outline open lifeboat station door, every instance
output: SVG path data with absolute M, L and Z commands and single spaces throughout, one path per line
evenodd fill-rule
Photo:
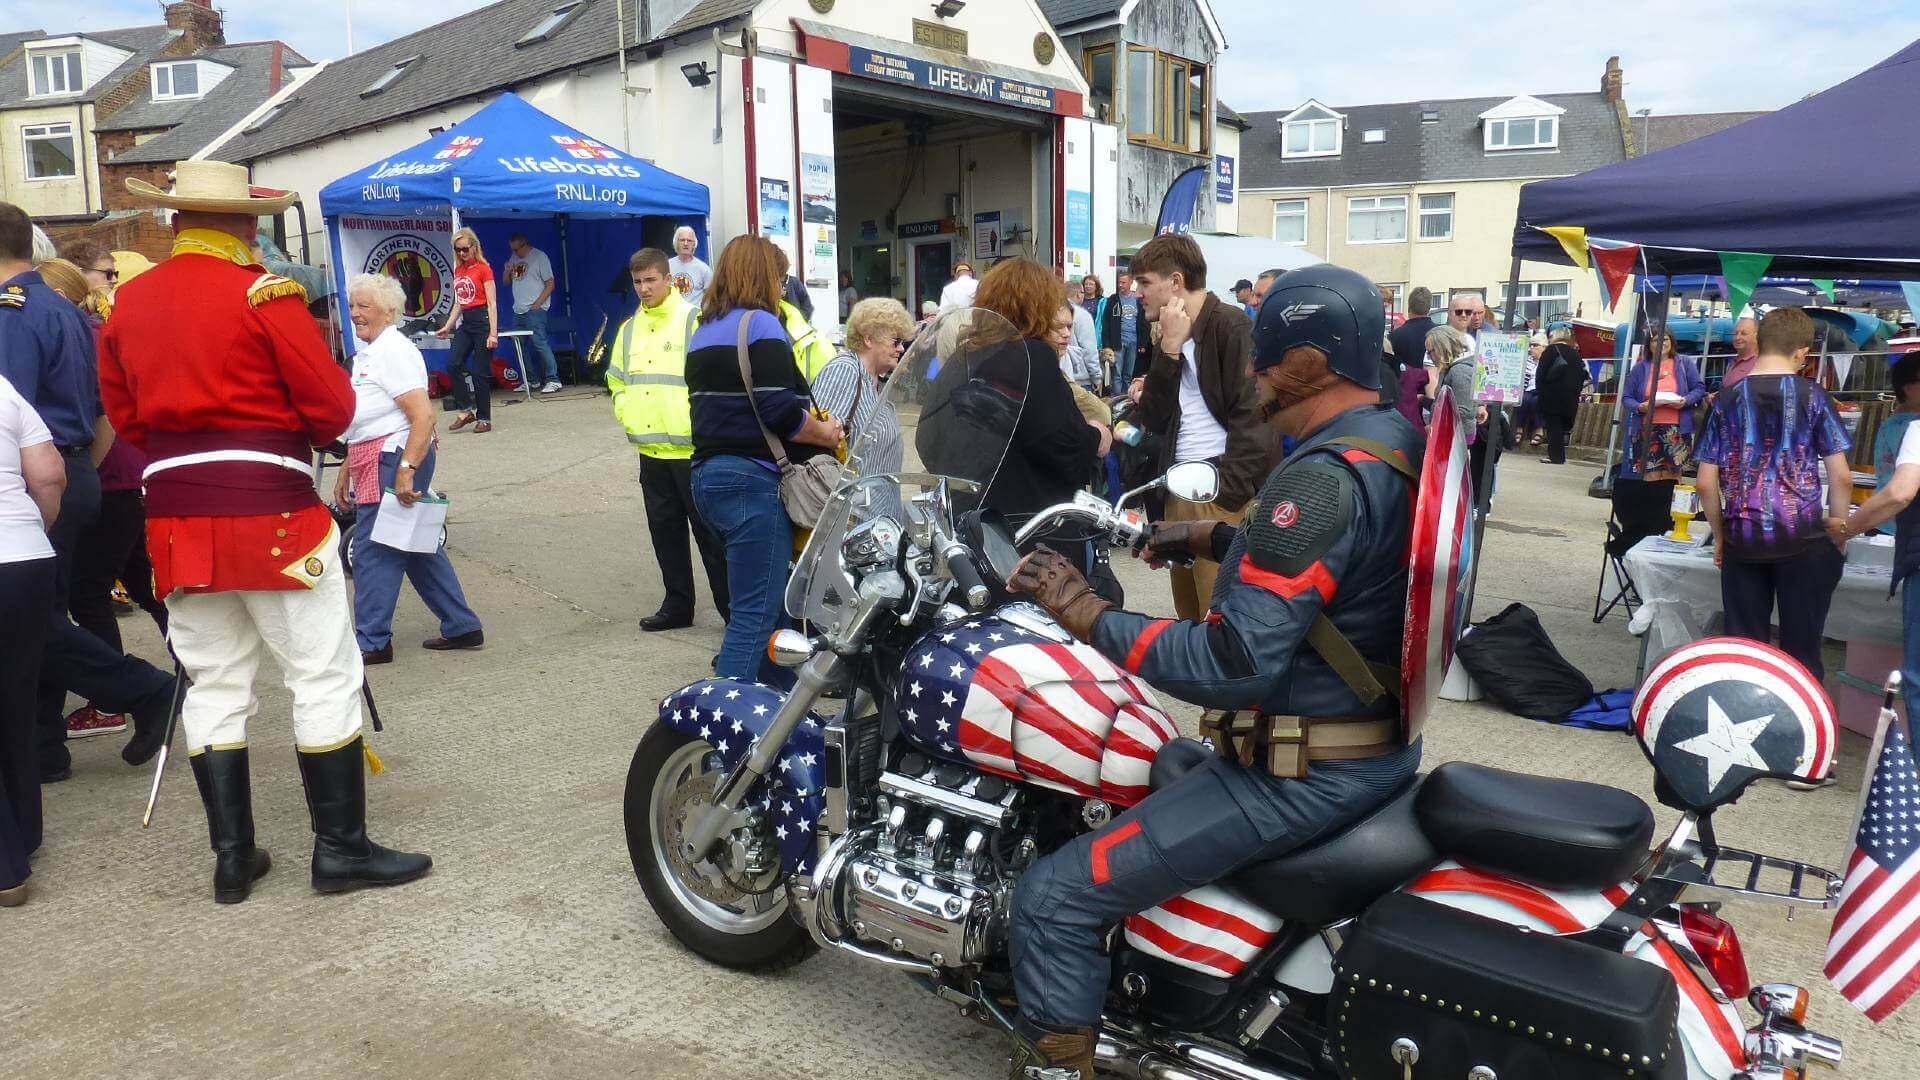
M 814 324 L 830 331 L 838 329 L 843 282 L 849 281 L 858 297 L 892 296 L 918 317 L 925 302 L 937 302 L 957 263 L 967 262 L 979 277 L 1000 259 L 1027 256 L 1074 276 L 1111 265 L 1111 230 L 1095 229 L 1095 194 L 1115 190 L 1114 176 L 1095 184 L 1096 161 L 1116 171 L 1112 127 L 1065 115 L 899 85 L 802 62 L 785 62 L 753 57 L 750 217 L 756 230 L 787 250 L 814 303 Z M 1108 256 L 1097 258 L 1095 245 L 1106 236 Z M 1104 134 L 1108 153 L 1098 152 Z

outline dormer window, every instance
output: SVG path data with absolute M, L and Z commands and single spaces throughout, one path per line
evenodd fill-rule
M 77 93 L 84 89 L 81 49 L 76 46 L 68 48 L 37 50 L 29 50 L 30 97 L 55 96 Z
M 1282 119 L 1282 159 L 1336 156 L 1341 152 L 1344 116 L 1314 101 L 1310 101 Z
M 1482 114 L 1485 151 L 1490 152 L 1513 150 L 1554 149 L 1558 146 L 1559 118 L 1566 110 L 1529 96 L 1523 96 L 1508 101 Z
M 152 70 L 152 87 L 154 100 L 167 100 L 199 98 L 202 94 L 200 65 L 194 61 L 154 64 Z
M 377 95 L 388 89 L 405 74 L 412 65 L 419 61 L 420 57 L 416 55 L 397 62 L 389 69 L 383 73 L 360 94 L 363 98 Z

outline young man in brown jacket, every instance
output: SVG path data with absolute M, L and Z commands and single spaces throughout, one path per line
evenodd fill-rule
M 1131 270 L 1141 289 L 1143 311 L 1159 332 L 1145 377 L 1134 382 L 1142 427 L 1165 434 L 1160 472 L 1178 463 L 1201 460 L 1215 464 L 1220 476 L 1218 496 L 1212 503 L 1192 503 L 1168 497 L 1164 518 L 1170 521 L 1239 521 L 1268 470 L 1267 444 L 1251 378 L 1251 319 L 1236 306 L 1222 303 L 1206 289 L 1206 262 L 1198 245 L 1190 236 L 1171 234 L 1152 238 L 1132 259 Z M 1198 619 L 1208 610 L 1219 565 L 1201 560 L 1189 568 L 1172 569 L 1175 610 L 1182 620 Z

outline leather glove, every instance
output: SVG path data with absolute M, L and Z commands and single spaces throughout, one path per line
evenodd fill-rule
M 1065 629 L 1079 640 L 1090 643 L 1094 626 L 1100 616 L 1114 605 L 1093 592 L 1074 561 L 1042 545 L 1021 560 L 1008 582 L 1011 591 L 1031 594 L 1038 603 L 1052 613 Z
M 1189 565 L 1197 559 L 1213 559 L 1213 534 L 1218 521 L 1188 521 L 1166 522 L 1154 522 L 1144 550 L 1135 554 L 1146 559 L 1152 567 L 1158 568 L 1168 564 Z

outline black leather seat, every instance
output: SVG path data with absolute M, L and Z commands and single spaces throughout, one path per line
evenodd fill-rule
M 1598 784 L 1533 776 L 1462 762 L 1447 762 L 1432 771 L 1418 793 L 1418 821 L 1436 848 L 1465 865 L 1551 888 L 1598 888 L 1625 881 L 1647 858 L 1654 828 L 1654 815 L 1642 800 L 1628 792 Z
M 1223 884 L 1285 920 L 1323 927 L 1361 912 L 1378 899 L 1433 866 L 1443 858 L 1419 827 L 1415 806 L 1422 779 L 1417 776 L 1385 804 L 1349 828 L 1321 842 L 1276 859 L 1243 868 L 1228 877 Z M 1163 746 L 1150 769 L 1149 786 L 1157 791 L 1215 755 L 1198 741 L 1179 738 Z

